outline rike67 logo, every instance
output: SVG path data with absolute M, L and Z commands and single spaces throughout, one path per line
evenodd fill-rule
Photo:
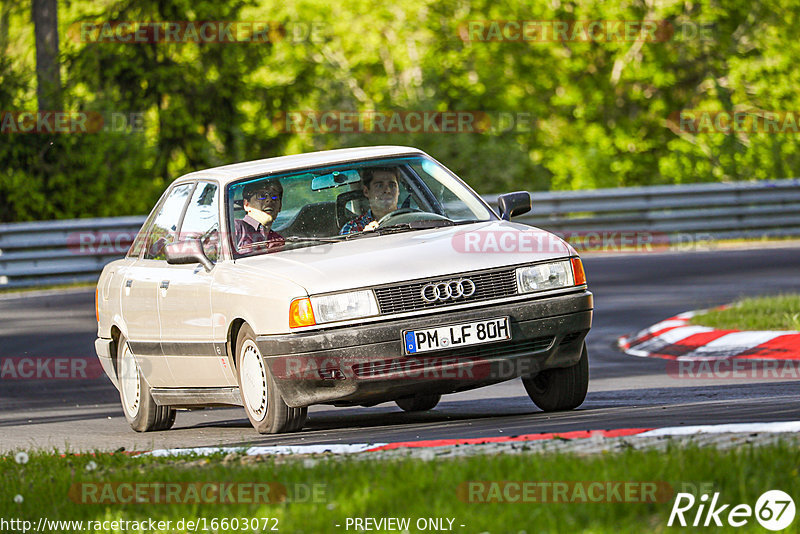
M 791 525 L 795 517 L 796 510 L 794 501 L 788 494 L 780 490 L 769 490 L 760 496 L 753 507 L 747 504 L 740 504 L 733 506 L 729 504 L 723 504 L 720 500 L 720 493 L 716 491 L 710 499 L 708 494 L 703 494 L 698 500 L 692 493 L 677 493 L 668 522 L 668 526 L 721 527 L 725 524 L 734 527 L 741 527 L 748 524 L 754 516 L 760 525 L 768 530 L 779 531 L 784 529 Z

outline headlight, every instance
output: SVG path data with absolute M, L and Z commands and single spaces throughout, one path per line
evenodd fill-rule
M 379 311 L 376 298 L 372 289 L 323 296 L 311 297 L 311 302 L 316 319 L 318 323 L 338 321 L 360 318 L 378 315 Z
M 516 271 L 518 293 L 527 293 L 569 287 L 574 285 L 574 281 L 572 267 L 569 260 L 535 265 L 518 268 Z

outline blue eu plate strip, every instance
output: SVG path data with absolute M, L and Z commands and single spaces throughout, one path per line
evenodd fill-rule
M 417 350 L 416 340 L 415 335 L 413 331 L 410 331 L 405 333 L 405 339 L 406 349 L 408 353 L 415 353 Z

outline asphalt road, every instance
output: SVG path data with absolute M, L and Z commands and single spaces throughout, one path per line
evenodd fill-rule
M 118 394 L 106 377 L 87 379 L 12 379 L 5 372 L 0 380 L 0 451 L 34 447 L 75 451 L 92 450 L 138 450 L 198 446 L 384 442 L 463 437 L 467 438 L 545 432 L 633 427 L 637 428 L 720 423 L 800 420 L 797 381 L 733 380 L 695 380 L 670 376 L 665 360 L 633 358 L 614 349 L 616 338 L 683 311 L 722 304 L 741 296 L 800 291 L 800 247 L 615 255 L 586 255 L 584 259 L 590 286 L 595 295 L 594 326 L 587 339 L 590 355 L 591 388 L 586 403 L 573 412 L 546 414 L 538 410 L 528 398 L 519 380 L 445 397 L 434 411 L 408 415 L 391 403 L 369 408 L 311 407 L 307 424 L 302 433 L 261 437 L 251 427 L 241 408 L 180 412 L 172 431 L 142 434 L 131 431 L 122 415 Z M 17 297 L 0 296 L 0 360 L 13 357 L 71 358 L 92 356 L 96 327 L 92 289 Z

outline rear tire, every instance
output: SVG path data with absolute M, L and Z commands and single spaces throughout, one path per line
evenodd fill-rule
M 167 430 L 173 426 L 176 416 L 176 411 L 168 406 L 160 406 L 156 404 L 150 393 L 150 388 L 143 376 L 136 360 L 128 345 L 124 336 L 120 336 L 117 347 L 117 371 L 121 402 L 126 419 L 134 431 L 141 432 Z
M 580 360 L 572 367 L 548 369 L 540 372 L 535 375 L 522 377 L 523 384 L 531 400 L 541 409 L 547 412 L 554 411 L 571 410 L 581 405 L 585 399 L 588 389 L 589 372 L 588 365 L 588 351 L 584 342 L 582 349 Z
M 427 411 L 432 409 L 437 405 L 441 398 L 441 394 L 431 394 L 427 395 L 423 394 L 417 394 L 412 397 L 397 399 L 395 402 L 401 409 L 407 412 L 412 412 Z
M 299 431 L 305 422 L 308 408 L 292 408 L 287 405 L 280 394 L 270 371 L 255 341 L 255 333 L 246 323 L 240 330 L 237 339 L 237 374 L 242 401 L 249 420 L 257 432 L 264 434 L 273 434 Z

